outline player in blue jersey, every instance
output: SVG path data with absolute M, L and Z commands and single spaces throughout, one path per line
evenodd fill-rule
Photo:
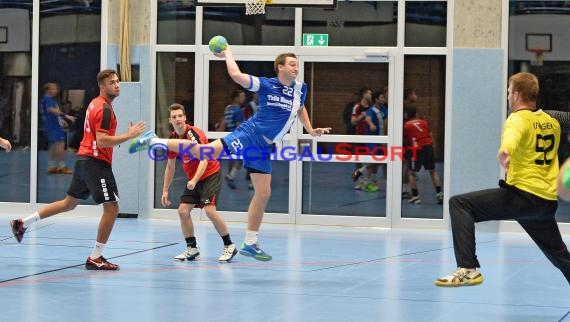
M 143 150 L 157 144 L 167 145 L 170 151 L 179 151 L 192 154 L 195 158 L 217 158 L 222 153 L 229 153 L 244 156 L 244 167 L 251 171 L 251 177 L 254 187 L 254 194 L 248 209 L 248 225 L 245 240 L 240 249 L 240 254 L 264 261 L 270 261 L 272 257 L 260 249 L 258 241 L 258 233 L 265 210 L 270 197 L 271 167 L 270 153 L 274 143 L 280 141 L 289 130 L 298 116 L 306 131 L 313 136 L 318 136 L 330 132 L 331 128 L 313 128 L 304 105 L 307 93 L 307 84 L 296 80 L 299 69 L 297 57 L 292 53 L 280 54 L 275 60 L 274 67 L 278 77 L 271 78 L 257 77 L 241 72 L 229 47 L 215 56 L 226 59 L 227 71 L 232 79 L 248 91 L 257 92 L 259 99 L 259 109 L 255 115 L 243 123 L 233 132 L 222 138 L 207 144 L 197 145 L 191 141 L 172 139 L 158 139 L 153 132 L 148 132 L 133 140 L 129 149 L 131 153 Z
M 49 146 L 48 151 L 48 174 L 72 174 L 72 171 L 66 166 L 65 159 L 65 153 L 66 135 L 61 122 L 63 120 L 71 122 L 75 122 L 76 118 L 62 112 L 56 99 L 59 93 L 59 86 L 55 83 L 46 83 L 44 86 L 44 95 L 41 97 L 39 106 L 44 129 L 46 134 Z

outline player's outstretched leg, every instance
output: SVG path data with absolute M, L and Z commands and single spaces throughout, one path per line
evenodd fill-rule
M 151 140 L 151 139 L 159 137 L 152 131 L 148 131 L 131 140 L 131 142 L 129 146 L 129 153 L 133 153 L 145 150 L 150 146 Z

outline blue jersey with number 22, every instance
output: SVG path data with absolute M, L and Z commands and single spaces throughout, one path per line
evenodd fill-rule
M 261 134 L 271 141 L 276 142 L 282 139 L 285 134 L 289 131 L 295 119 L 300 108 L 304 106 L 307 93 L 307 84 L 296 81 L 295 80 L 291 86 L 287 86 L 280 83 L 278 77 L 269 78 L 250 76 L 251 85 L 246 90 L 258 93 L 259 99 L 259 110 L 255 115 L 245 122 L 254 126 L 256 132 Z

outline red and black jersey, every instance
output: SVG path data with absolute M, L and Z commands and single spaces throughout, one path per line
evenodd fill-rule
M 358 103 L 356 104 L 355 104 L 352 110 L 352 117 L 356 118 L 362 116 L 360 115 L 364 115 L 364 117 L 356 123 L 355 128 L 355 134 L 358 135 L 365 135 L 368 127 L 368 125 L 366 121 L 365 115 L 368 108 L 364 106 L 359 103 Z
M 406 143 L 412 146 L 420 146 L 431 145 L 433 144 L 433 140 L 431 135 L 429 126 L 427 121 L 419 118 L 415 117 L 405 121 L 403 130 L 404 138 Z
M 187 124 L 184 133 L 181 137 L 174 130 L 170 134 L 170 138 L 177 139 L 186 139 L 201 144 L 207 144 L 208 140 L 205 134 L 200 128 Z M 196 158 L 192 158 L 191 156 L 185 154 L 180 158 L 183 164 L 183 168 L 189 179 L 192 179 L 196 173 L 200 160 Z M 199 181 L 202 181 L 220 170 L 220 163 L 216 160 L 209 160 L 205 171 Z M 180 155 L 174 151 L 170 151 L 168 158 L 173 159 Z
M 116 135 L 117 121 L 111 102 L 102 96 L 99 96 L 92 100 L 87 109 L 84 126 L 84 135 L 79 147 L 77 155 L 80 156 L 86 156 L 104 161 L 110 164 L 112 164 L 113 147 L 102 148 L 97 146 L 96 133 L 98 132 L 102 132 L 112 136 Z

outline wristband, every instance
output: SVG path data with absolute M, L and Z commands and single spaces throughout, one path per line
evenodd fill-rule
M 60 112 L 59 115 L 61 117 L 65 117 L 66 115 L 66 113 Z

